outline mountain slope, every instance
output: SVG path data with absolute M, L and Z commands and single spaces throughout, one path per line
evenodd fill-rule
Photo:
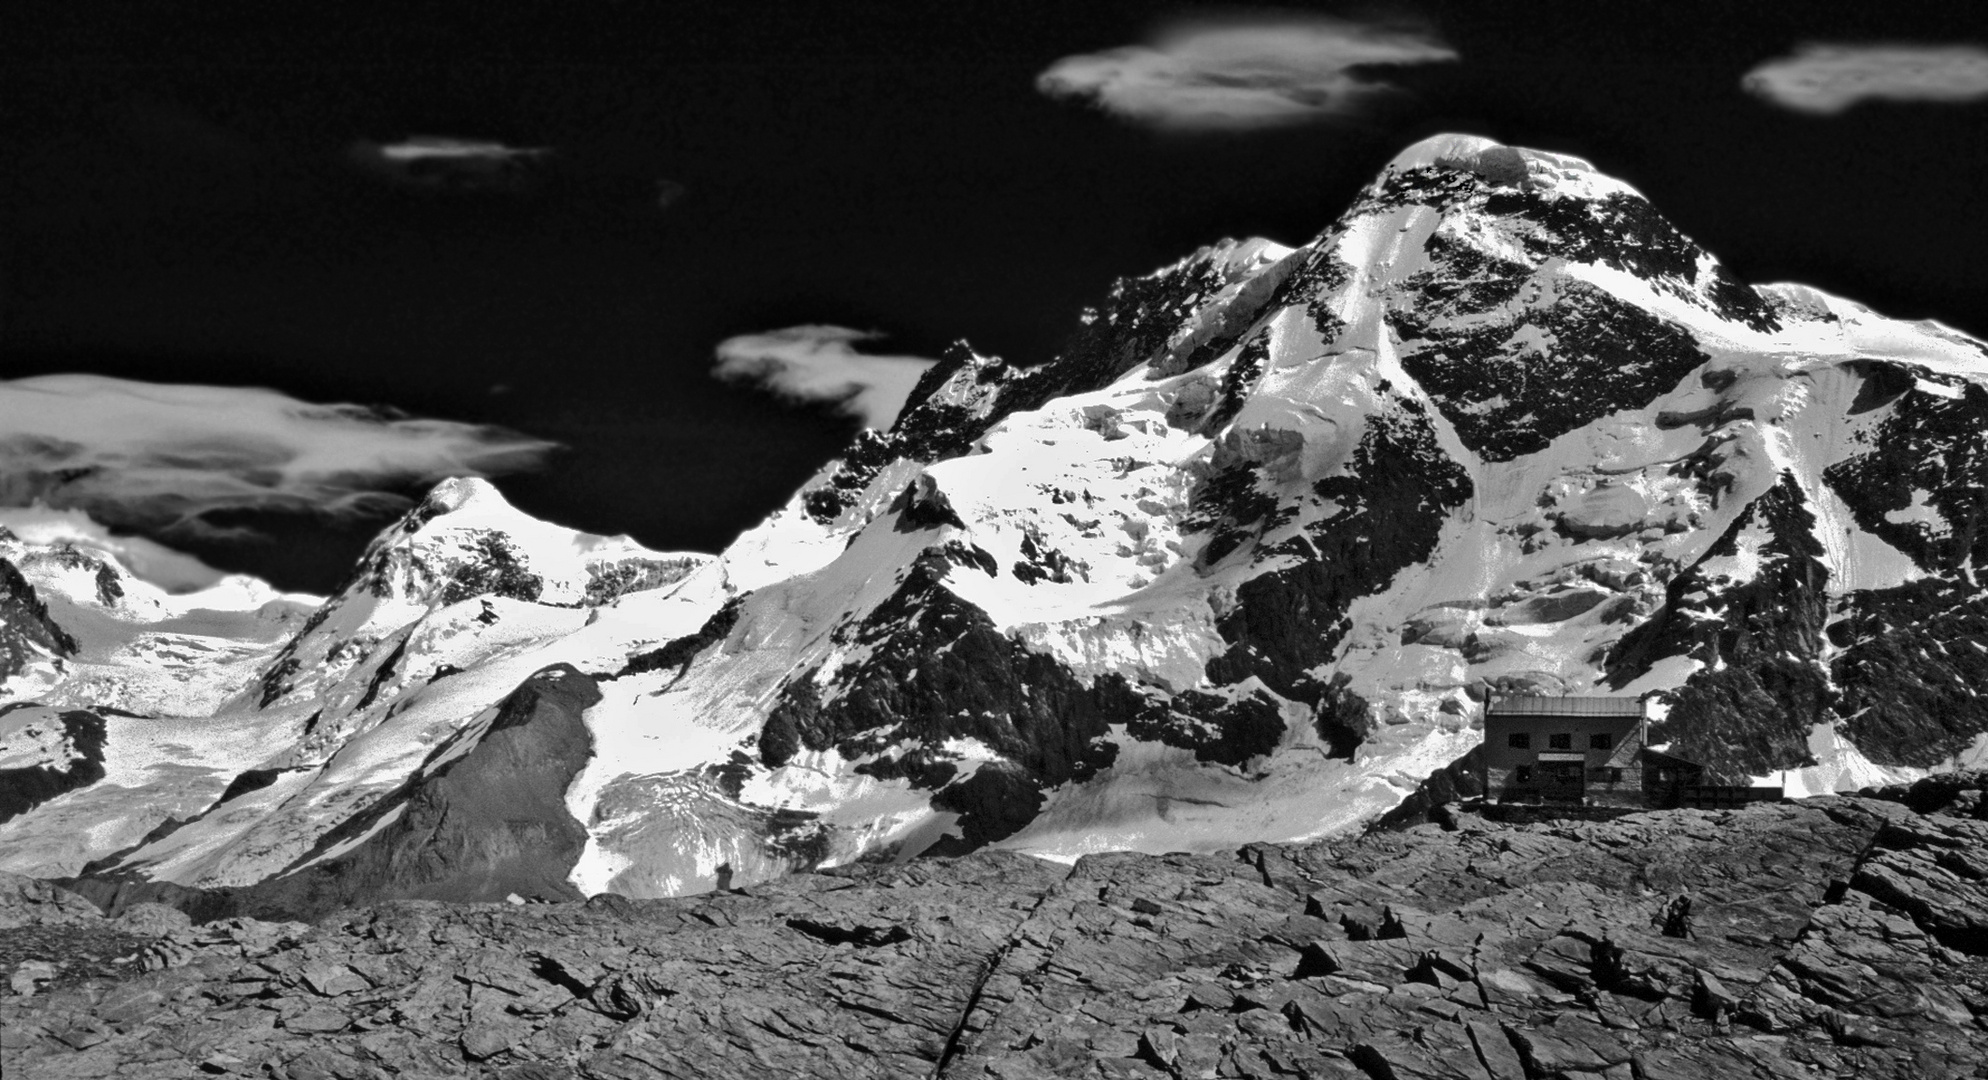
M 328 834 L 387 804 L 441 742 L 472 728 L 528 677 L 563 663 L 600 689 L 584 713 L 590 755 L 565 792 L 565 811 L 586 836 L 569 881 L 584 894 L 675 895 L 843 861 L 998 847 L 1061 858 L 1102 850 L 1204 850 L 1323 836 L 1389 809 L 1424 776 L 1475 746 L 1486 691 L 1655 695 L 1658 738 L 1732 782 L 1771 777 L 1800 795 L 1906 776 L 1984 753 L 1988 603 L 1975 569 L 1982 564 L 1988 347 L 1935 323 L 1904 324 L 1802 286 L 1742 284 L 1628 186 L 1564 156 L 1445 135 L 1405 149 L 1331 228 L 1301 247 L 1229 241 L 1114 289 L 1055 361 L 1027 369 L 956 346 L 927 374 L 891 432 L 865 432 L 782 509 L 714 559 L 648 554 L 525 519 L 485 485 L 453 480 L 374 544 L 347 587 L 251 658 L 255 674 L 212 703 L 202 730 L 241 730 L 256 749 L 230 758 L 269 782 L 218 806 L 226 769 L 189 775 L 169 835 L 107 808 L 96 822 L 98 872 L 193 887 L 245 886 L 291 870 Z M 84 821 L 85 789 L 0 826 L 0 840 Z M 40 696 L 62 705 L 77 674 Z
M 955 352 L 891 434 L 866 437 L 794 506 L 734 549 L 750 558 L 779 542 L 835 556 L 753 591 L 703 637 L 677 648 L 651 714 L 685 728 L 753 736 L 757 760 L 743 789 L 768 804 L 817 810 L 857 848 L 931 843 L 935 819 L 957 840 L 1060 855 L 1127 846 L 1154 850 L 1319 834 L 1391 804 L 1410 775 L 1466 750 L 1482 690 L 1661 692 L 1672 709 L 1660 735 L 1732 779 L 1781 773 L 1800 791 L 1936 764 L 1921 740 L 1883 736 L 1847 743 L 1867 681 L 1840 679 L 1858 661 L 1837 621 L 1901 587 L 1921 596 L 1931 568 L 1865 525 L 1841 492 L 1860 459 L 1927 428 L 1875 396 L 1963 398 L 1988 372 L 1981 345 L 1935 325 L 1906 326 L 1801 287 L 1748 288 L 1665 222 L 1638 193 L 1573 159 L 1446 137 L 1403 153 L 1340 221 L 1303 249 L 1226 244 L 1117 291 L 1061 360 L 1033 371 Z M 1981 610 L 1978 588 L 1950 600 L 1963 632 L 1886 673 L 1938 692 L 1950 683 L 1925 665 L 1969 662 L 1965 620 Z M 1934 530 L 1979 477 L 1961 467 L 1924 480 Z M 593 887 L 640 887 L 620 866 L 644 861 L 604 829 Z M 1949 754 L 1978 744 L 1983 718 L 1950 710 Z M 643 783 L 643 761 L 603 762 L 589 772 L 623 771 L 600 789 Z M 923 788 L 936 795 L 909 818 L 896 799 Z M 1955 438 L 1980 438 L 1978 420 L 1944 422 Z M 1731 622 L 1736 641 L 1688 629 Z
M 59 707 L 90 707 L 104 716 L 103 779 L 0 825 L 0 859 L 11 869 L 49 875 L 74 874 L 88 864 L 111 876 L 203 887 L 235 887 L 262 880 L 313 852 L 323 837 L 407 785 L 444 742 L 468 753 L 502 701 L 542 667 L 530 654 L 585 627 L 622 596 L 668 590 L 711 557 L 649 552 L 625 540 L 576 533 L 520 515 L 482 480 L 447 481 L 371 546 L 350 581 L 330 598 L 282 596 L 239 578 L 198 593 L 172 596 L 134 578 L 105 553 L 17 544 L 19 560 L 47 600 L 51 619 L 74 630 L 80 646 L 52 685 L 10 680 L 0 691 Z

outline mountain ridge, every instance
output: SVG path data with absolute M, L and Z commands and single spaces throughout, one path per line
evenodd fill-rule
M 141 814 L 82 788 L 0 824 L 0 840 L 31 839 L 5 867 L 73 875 L 79 868 L 183 888 L 238 888 L 296 873 L 304 852 L 406 783 L 440 742 L 477 727 L 515 688 L 561 664 L 602 695 L 583 711 L 590 752 L 563 798 L 585 839 L 568 881 L 581 894 L 675 895 L 827 865 L 998 847 L 1064 860 L 1100 850 L 1209 850 L 1325 836 L 1382 813 L 1476 744 L 1486 693 L 1620 693 L 1654 700 L 1653 736 L 1730 782 L 1779 781 L 1799 795 L 1912 777 L 1988 753 L 1988 606 L 1975 569 L 1987 559 L 1980 433 L 1988 428 L 1988 346 L 1934 323 L 1904 324 L 1801 285 L 1746 286 L 1664 220 L 1640 193 L 1575 158 L 1443 135 L 1405 149 L 1334 224 L 1302 247 L 1229 240 L 1114 288 L 1057 359 L 1029 369 L 956 346 L 924 377 L 890 432 L 863 432 L 782 508 L 716 558 L 653 552 L 531 521 L 480 481 L 450 481 L 374 543 L 346 586 L 307 615 L 280 597 L 203 619 L 258 628 L 223 667 L 178 676 L 228 767 L 172 771 L 138 748 L 161 745 L 170 695 L 139 696 L 125 757 L 112 722 L 106 760 L 129 789 L 172 793 Z M 39 678 L 37 698 L 55 706 L 146 664 L 125 644 Z M 110 619 L 81 577 L 36 571 L 58 618 Z M 269 770 L 269 784 L 220 800 L 249 770 Z M 48 838 L 87 821 L 95 846 Z

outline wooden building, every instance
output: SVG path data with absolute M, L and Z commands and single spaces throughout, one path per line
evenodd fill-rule
M 1566 697 L 1513 695 L 1494 697 L 1486 707 L 1482 781 L 1491 800 L 1627 807 L 1646 807 L 1644 747 L 1647 741 L 1647 719 L 1641 699 L 1625 697 Z

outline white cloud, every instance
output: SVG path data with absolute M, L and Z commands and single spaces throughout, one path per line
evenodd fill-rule
M 919 357 L 870 355 L 855 352 L 852 343 L 880 338 L 880 334 L 827 325 L 806 325 L 729 338 L 717 345 L 713 375 L 725 381 L 755 384 L 791 401 L 830 403 L 879 431 L 890 427 L 921 375 L 936 361 Z
M 1988 49 L 1972 45 L 1932 45 L 1881 43 L 1851 45 L 1808 43 L 1799 46 L 1792 55 L 1765 62 L 1743 76 L 1742 87 L 1748 92 L 1788 109 L 1819 114 L 1836 114 L 1869 99 L 1953 103 L 1988 98 Z
M 68 544 L 101 552 L 116 558 L 135 576 L 176 594 L 210 587 L 228 575 L 201 560 L 139 536 L 117 536 L 81 511 L 37 507 L 0 509 L 0 525 L 26 542 L 45 545 Z
M 1287 125 L 1351 115 L 1372 97 L 1394 88 L 1358 69 L 1372 65 L 1412 65 L 1455 60 L 1458 54 L 1427 29 L 1401 26 L 1376 26 L 1319 16 L 1176 24 L 1148 43 L 1059 59 L 1038 77 L 1037 89 L 1053 97 L 1087 100 L 1128 121 L 1174 130 L 1234 130 Z
M 513 148 L 497 142 L 430 136 L 414 136 L 397 143 L 377 145 L 377 152 L 388 161 L 409 162 L 433 159 L 456 161 L 497 161 L 541 155 L 548 152 L 541 148 Z
M 551 154 L 548 148 L 512 147 L 498 142 L 433 136 L 415 136 L 391 144 L 358 139 L 347 148 L 352 162 L 382 178 L 419 187 L 503 191 L 516 194 L 526 192 L 536 184 L 538 178 L 532 167 Z
M 89 375 L 55 375 L 0 382 L 0 506 L 41 506 L 81 509 L 105 524 L 151 532 L 224 533 L 200 516 L 219 510 L 309 510 L 342 517 L 395 511 L 408 501 L 387 487 L 428 483 L 449 476 L 488 476 L 533 467 L 556 445 L 499 429 L 453 422 L 394 416 L 356 405 L 312 405 L 266 389 L 144 383 Z

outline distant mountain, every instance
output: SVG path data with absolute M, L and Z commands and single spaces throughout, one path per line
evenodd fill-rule
M 1803 286 L 1743 284 L 1629 187 L 1569 157 L 1446 135 L 1407 148 L 1333 225 L 1304 247 L 1228 241 L 1115 288 L 1053 363 L 1026 369 L 957 346 L 927 375 L 890 432 L 866 432 L 777 513 L 717 557 L 661 554 L 532 521 L 477 481 L 450 481 L 373 544 L 348 585 L 314 609 L 237 580 L 226 604 L 149 594 L 114 565 L 74 570 L 30 544 L 0 547 L 37 595 L 1 609 L 22 660 L 4 688 L 46 710 L 87 709 L 104 718 L 104 777 L 0 822 L 0 869 L 93 877 L 99 889 L 205 888 L 239 908 L 305 913 L 321 896 L 687 893 L 829 864 L 996 847 L 1061 858 L 1102 850 L 1209 850 L 1330 835 L 1380 813 L 1479 741 L 1486 691 L 1653 695 L 1656 739 L 1730 782 L 1772 777 L 1798 795 L 1911 777 L 1988 752 L 1988 529 L 1988 346 L 1934 322 L 1904 323 Z M 537 792 L 508 809 L 469 777 Z M 519 877 L 526 850 L 555 865 Z

